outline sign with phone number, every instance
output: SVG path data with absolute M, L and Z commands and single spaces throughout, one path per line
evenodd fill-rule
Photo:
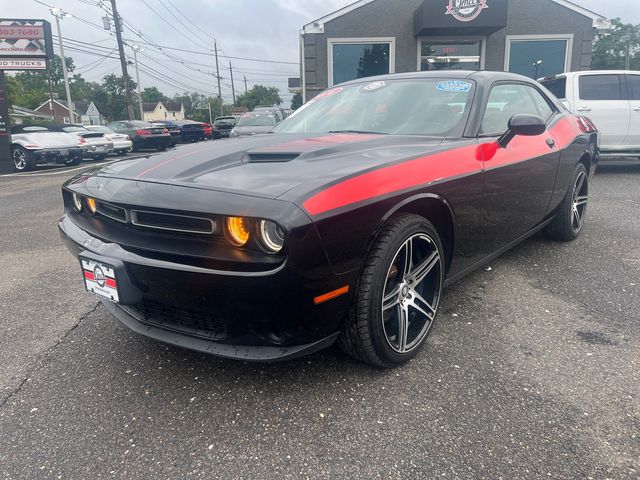
M 10 40 L 25 39 L 31 40 L 34 39 L 44 39 L 44 28 L 41 26 L 0 26 L 0 39 Z

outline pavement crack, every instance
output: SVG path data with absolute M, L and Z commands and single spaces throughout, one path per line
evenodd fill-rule
M 0 408 L 4 406 L 11 399 L 19 393 L 32 376 L 44 366 L 56 350 L 88 316 L 95 312 L 102 302 L 97 302 L 91 309 L 79 317 L 77 321 L 72 325 L 56 343 L 47 349 L 41 357 L 32 368 L 28 369 L 24 377 L 16 387 L 6 396 L 0 399 Z

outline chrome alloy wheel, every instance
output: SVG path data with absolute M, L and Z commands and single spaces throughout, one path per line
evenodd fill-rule
M 12 156 L 16 170 L 24 170 L 27 165 L 27 156 L 26 152 L 21 149 L 17 148 L 13 151 Z
M 581 230 L 584 222 L 584 218 L 588 202 L 588 189 L 587 174 L 584 172 L 580 172 L 576 179 L 574 186 L 572 197 L 572 209 L 571 226 L 574 232 L 577 233 Z
M 427 234 L 419 233 L 407 239 L 396 253 L 388 271 L 382 297 L 382 318 L 384 334 L 389 345 L 395 352 L 405 354 L 420 346 L 432 325 L 436 314 L 441 294 L 443 273 L 441 259 L 436 243 Z

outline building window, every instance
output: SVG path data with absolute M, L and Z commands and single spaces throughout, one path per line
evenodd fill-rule
M 517 73 L 534 79 L 561 74 L 571 70 L 571 58 L 573 35 L 555 35 L 551 36 L 541 35 L 532 35 L 530 36 L 507 36 L 505 70 L 513 73 Z
M 481 51 L 482 43 L 480 39 L 451 42 L 436 42 L 428 40 L 420 40 L 419 47 L 419 67 L 420 71 L 441 70 L 481 70 Z
M 395 38 L 361 38 L 359 39 L 328 39 L 328 74 L 329 86 L 355 79 L 391 73 L 395 73 Z

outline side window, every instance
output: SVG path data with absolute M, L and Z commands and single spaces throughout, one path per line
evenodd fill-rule
M 556 110 L 551 107 L 547 99 L 537 90 L 533 88 L 528 88 L 534 102 L 538 110 L 538 115 L 542 117 L 545 121 L 545 122 L 549 120 Z
M 636 101 L 640 101 L 640 75 L 627 75 L 627 82 L 629 94 L 629 100 Z
M 535 102 L 532 93 L 540 95 L 536 90 L 529 86 L 518 84 L 504 84 L 493 87 L 490 93 L 487 105 L 481 126 L 480 135 L 485 136 L 497 136 L 501 135 L 507 131 L 509 119 L 516 114 L 520 114 L 541 115 L 540 106 Z M 547 103 L 547 109 L 550 109 Z
M 620 75 L 609 74 L 603 75 L 583 75 L 579 77 L 579 96 L 581 100 L 594 101 L 603 100 L 613 101 L 625 99 L 622 93 L 622 84 Z

